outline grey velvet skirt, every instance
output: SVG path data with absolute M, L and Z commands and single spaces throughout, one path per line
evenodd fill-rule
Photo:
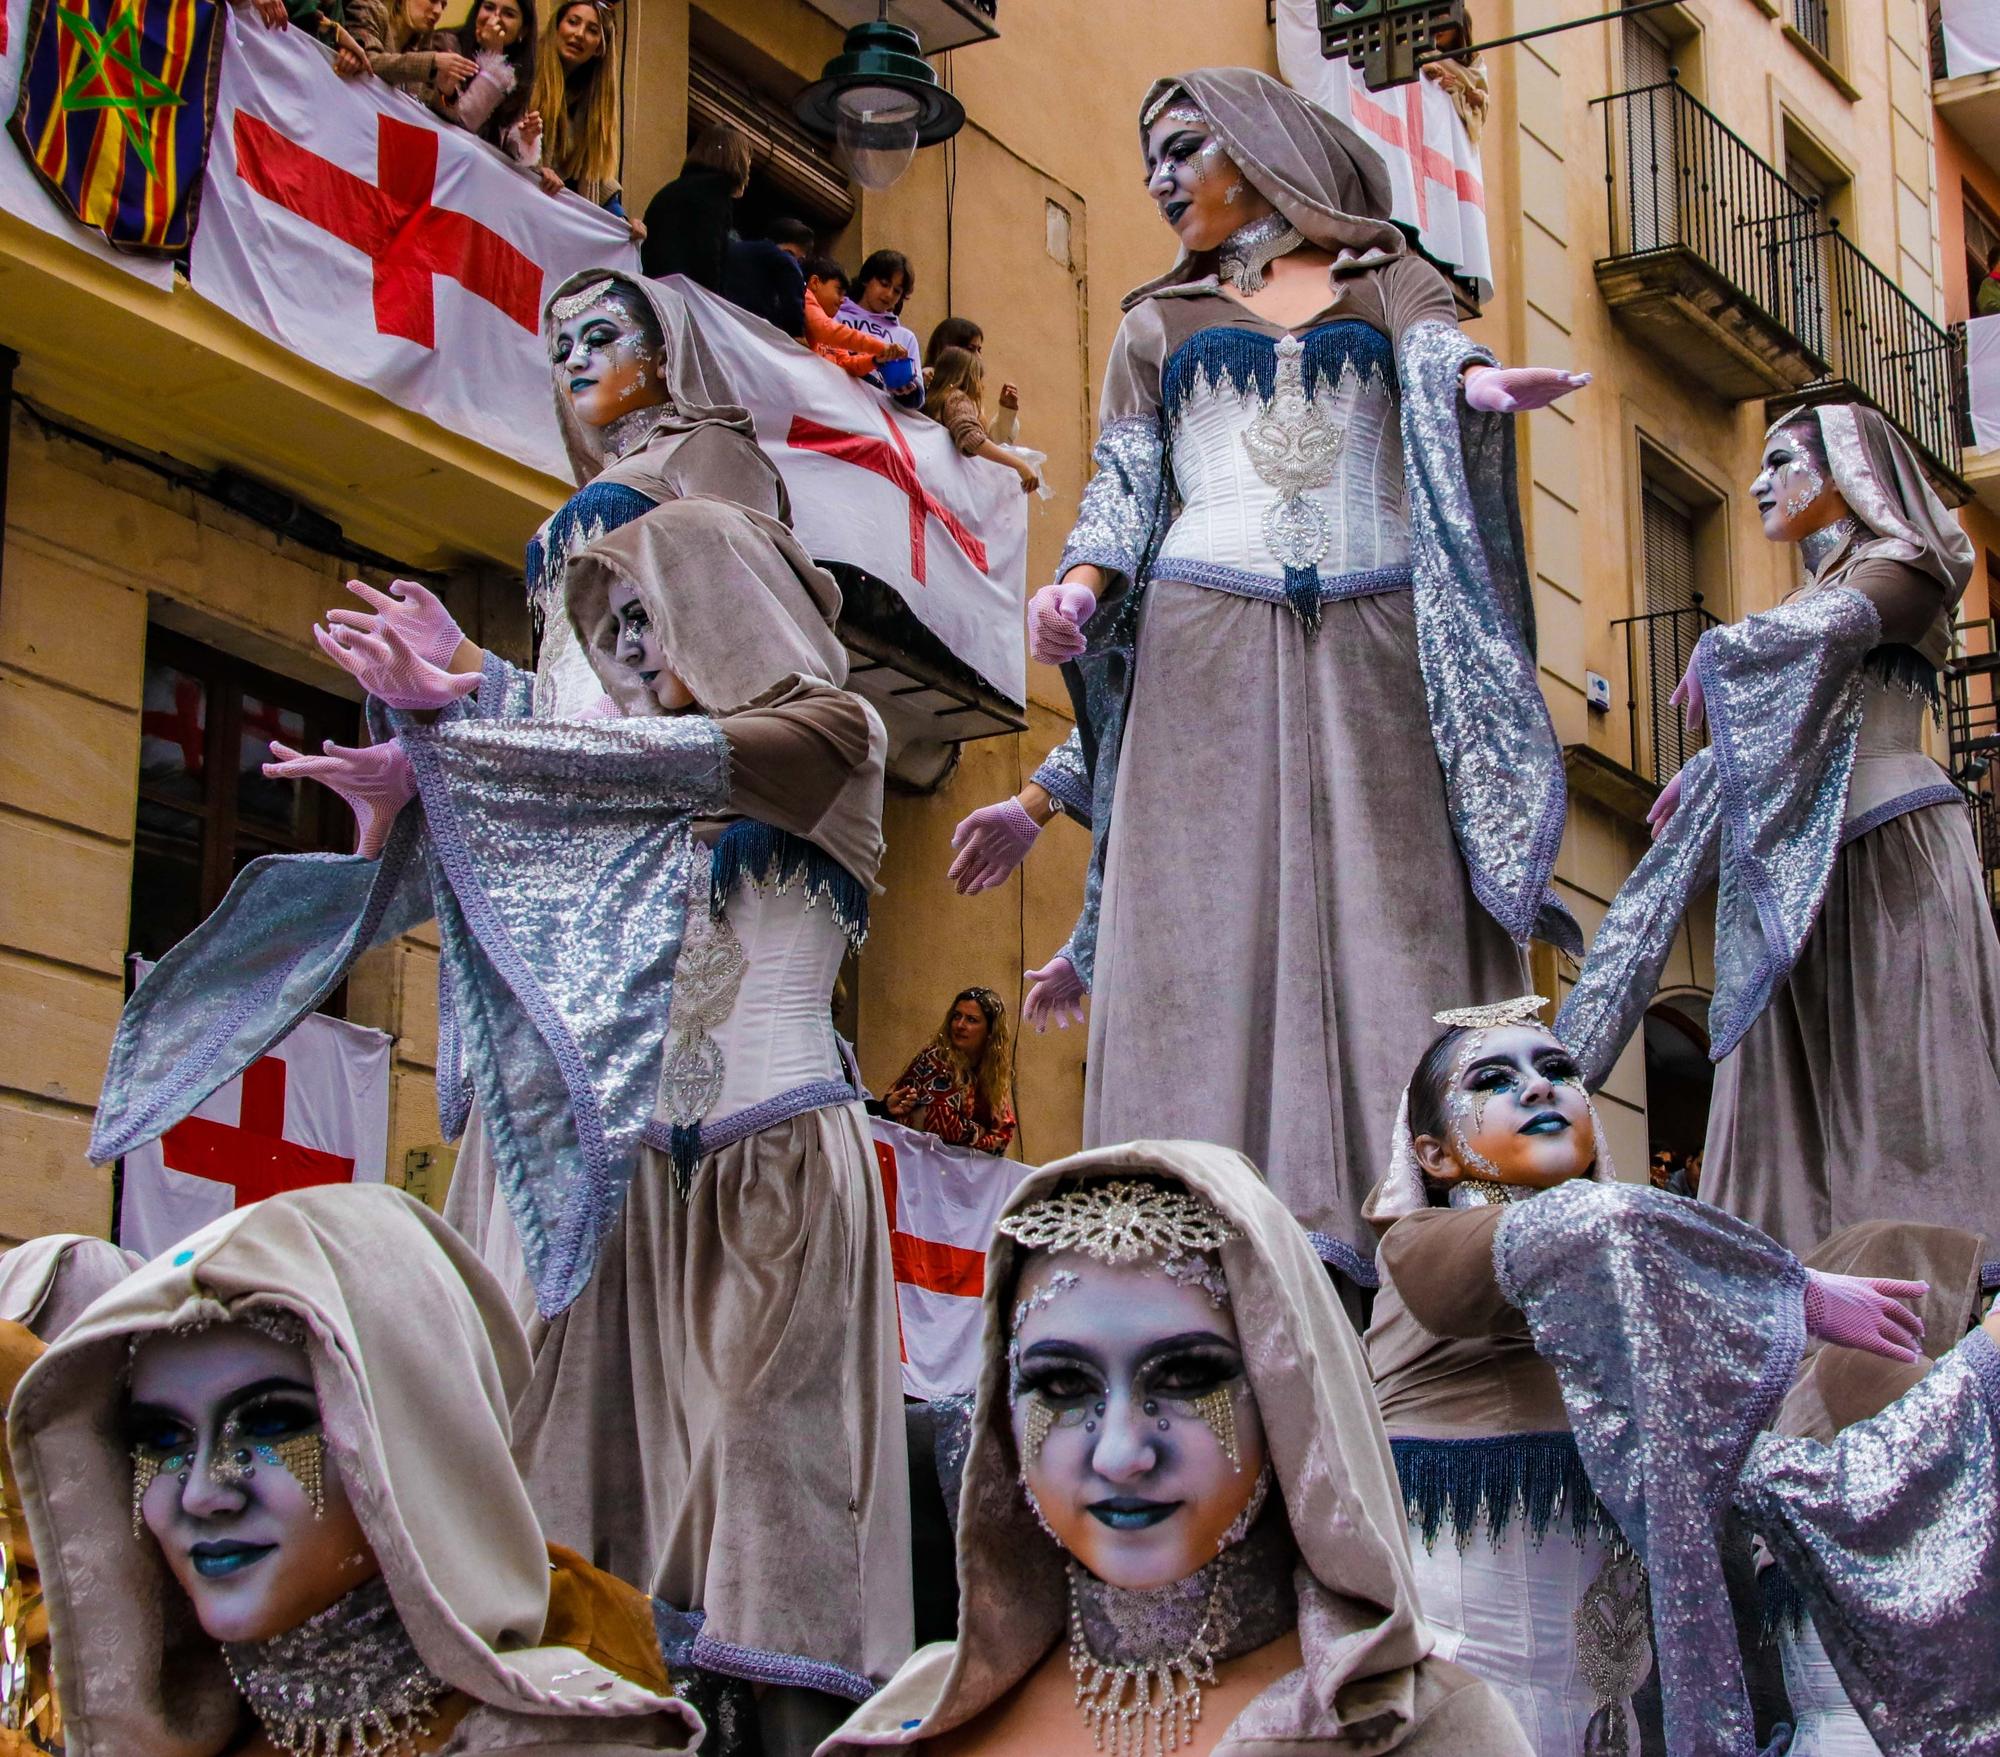
M 1525 956 L 1473 898 L 1451 828 L 1423 695 L 1408 591 L 1328 603 L 1320 631 L 1309 637 L 1288 608 L 1167 579 L 1148 587 L 1110 835 L 1090 1017 L 1084 1132 L 1087 1146 L 1153 1136 L 1209 1141 L 1244 1151 L 1335 1266 L 1372 1283 L 1374 1239 L 1359 1210 L 1386 1167 L 1399 1096 L 1431 1037 L 1434 1011 L 1520 995 L 1527 985 Z
M 1952 803 L 1908 813 L 1855 840 L 1839 853 L 1817 922 L 1793 971 L 1738 1046 L 1717 1068 L 1700 1183 L 1700 1196 L 1760 1228 L 1801 1256 L 1841 1226 L 1875 1218 L 1959 1226 L 2000 1240 L 2000 953 L 1965 809 Z

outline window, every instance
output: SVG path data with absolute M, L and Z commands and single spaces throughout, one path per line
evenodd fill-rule
M 1702 632 L 1716 621 L 1727 571 L 1725 502 L 1697 476 L 1645 445 L 1637 511 L 1639 530 L 1634 615 L 1626 621 L 1634 770 L 1657 784 L 1666 782 L 1705 740 L 1688 732 L 1681 710 L 1670 702 Z
M 1827 236 L 1848 205 L 1849 181 L 1842 170 L 1788 124 L 1784 133 L 1784 178 L 1800 199 L 1800 210 L 1792 221 L 1794 247 L 1789 254 L 1790 328 L 1799 339 L 1837 374 L 1840 368 L 1829 352 L 1836 346 L 1831 249 Z
M 1833 60 L 1833 40 L 1831 10 L 1831 0 L 1791 0 L 1792 23 L 1799 36 L 1829 63 Z
M 338 798 L 320 785 L 269 780 L 260 771 L 272 738 L 303 750 L 316 750 L 324 739 L 355 743 L 360 716 L 355 704 L 256 667 L 157 626 L 149 630 L 143 703 L 139 794 L 131 907 L 131 950 L 155 960 L 203 920 L 247 861 L 268 853 L 350 848 L 352 817 Z
M 1968 311 L 1975 315 L 1981 315 L 1979 299 L 1995 251 L 2000 249 L 2000 223 L 1968 196 L 1963 202 L 1963 223 L 1968 295 Z

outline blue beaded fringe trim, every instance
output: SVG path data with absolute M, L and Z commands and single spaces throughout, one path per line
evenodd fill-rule
M 1198 331 L 1172 353 L 1162 374 L 1161 399 L 1163 409 L 1171 416 L 1189 399 L 1202 377 L 1212 384 L 1231 383 L 1241 395 L 1254 390 L 1265 403 L 1275 394 L 1276 338 L 1264 332 L 1232 325 L 1217 325 Z M 1394 355 L 1387 337 L 1371 325 L 1356 319 L 1344 319 L 1315 327 L 1300 338 L 1303 345 L 1302 376 L 1307 397 L 1315 396 L 1322 381 L 1336 381 L 1349 361 L 1364 380 L 1372 373 L 1392 386 L 1397 382 Z
M 1408 1515 L 1428 1549 L 1447 1523 L 1461 1549 L 1481 1530 L 1497 1545 L 1516 1516 L 1524 1518 L 1531 1538 L 1539 1544 L 1560 1512 L 1566 1510 L 1572 1537 L 1580 1542 L 1590 1529 L 1610 1523 L 1592 1489 L 1571 1433 L 1512 1434 L 1466 1439 L 1391 1437 L 1391 1447 Z
M 870 889 L 817 846 L 790 833 L 748 818 L 730 825 L 712 849 L 711 910 L 718 918 L 726 912 L 727 900 L 741 882 L 782 892 L 801 882 L 812 902 L 827 901 L 851 945 L 858 950 L 868 935 Z

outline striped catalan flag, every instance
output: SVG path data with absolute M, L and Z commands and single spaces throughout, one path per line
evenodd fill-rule
M 220 74 L 222 9 L 217 0 L 34 0 L 28 21 L 18 102 L 7 128 L 54 198 L 115 246 L 141 254 L 183 255 L 192 237 Z

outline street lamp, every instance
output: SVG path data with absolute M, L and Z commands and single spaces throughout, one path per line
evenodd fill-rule
M 1414 80 L 1422 64 L 1444 52 L 1462 49 L 1470 40 L 1464 0 L 1316 0 L 1322 57 L 1345 60 L 1363 75 L 1363 83 L 1371 92 Z
M 844 163 L 862 187 L 876 191 L 890 186 L 906 171 L 918 147 L 938 144 L 956 134 L 966 120 L 962 105 L 940 85 L 913 31 L 880 18 L 854 26 L 846 34 L 842 52 L 827 63 L 821 78 L 801 91 L 793 107 L 802 126 L 821 138 L 833 140 Z

